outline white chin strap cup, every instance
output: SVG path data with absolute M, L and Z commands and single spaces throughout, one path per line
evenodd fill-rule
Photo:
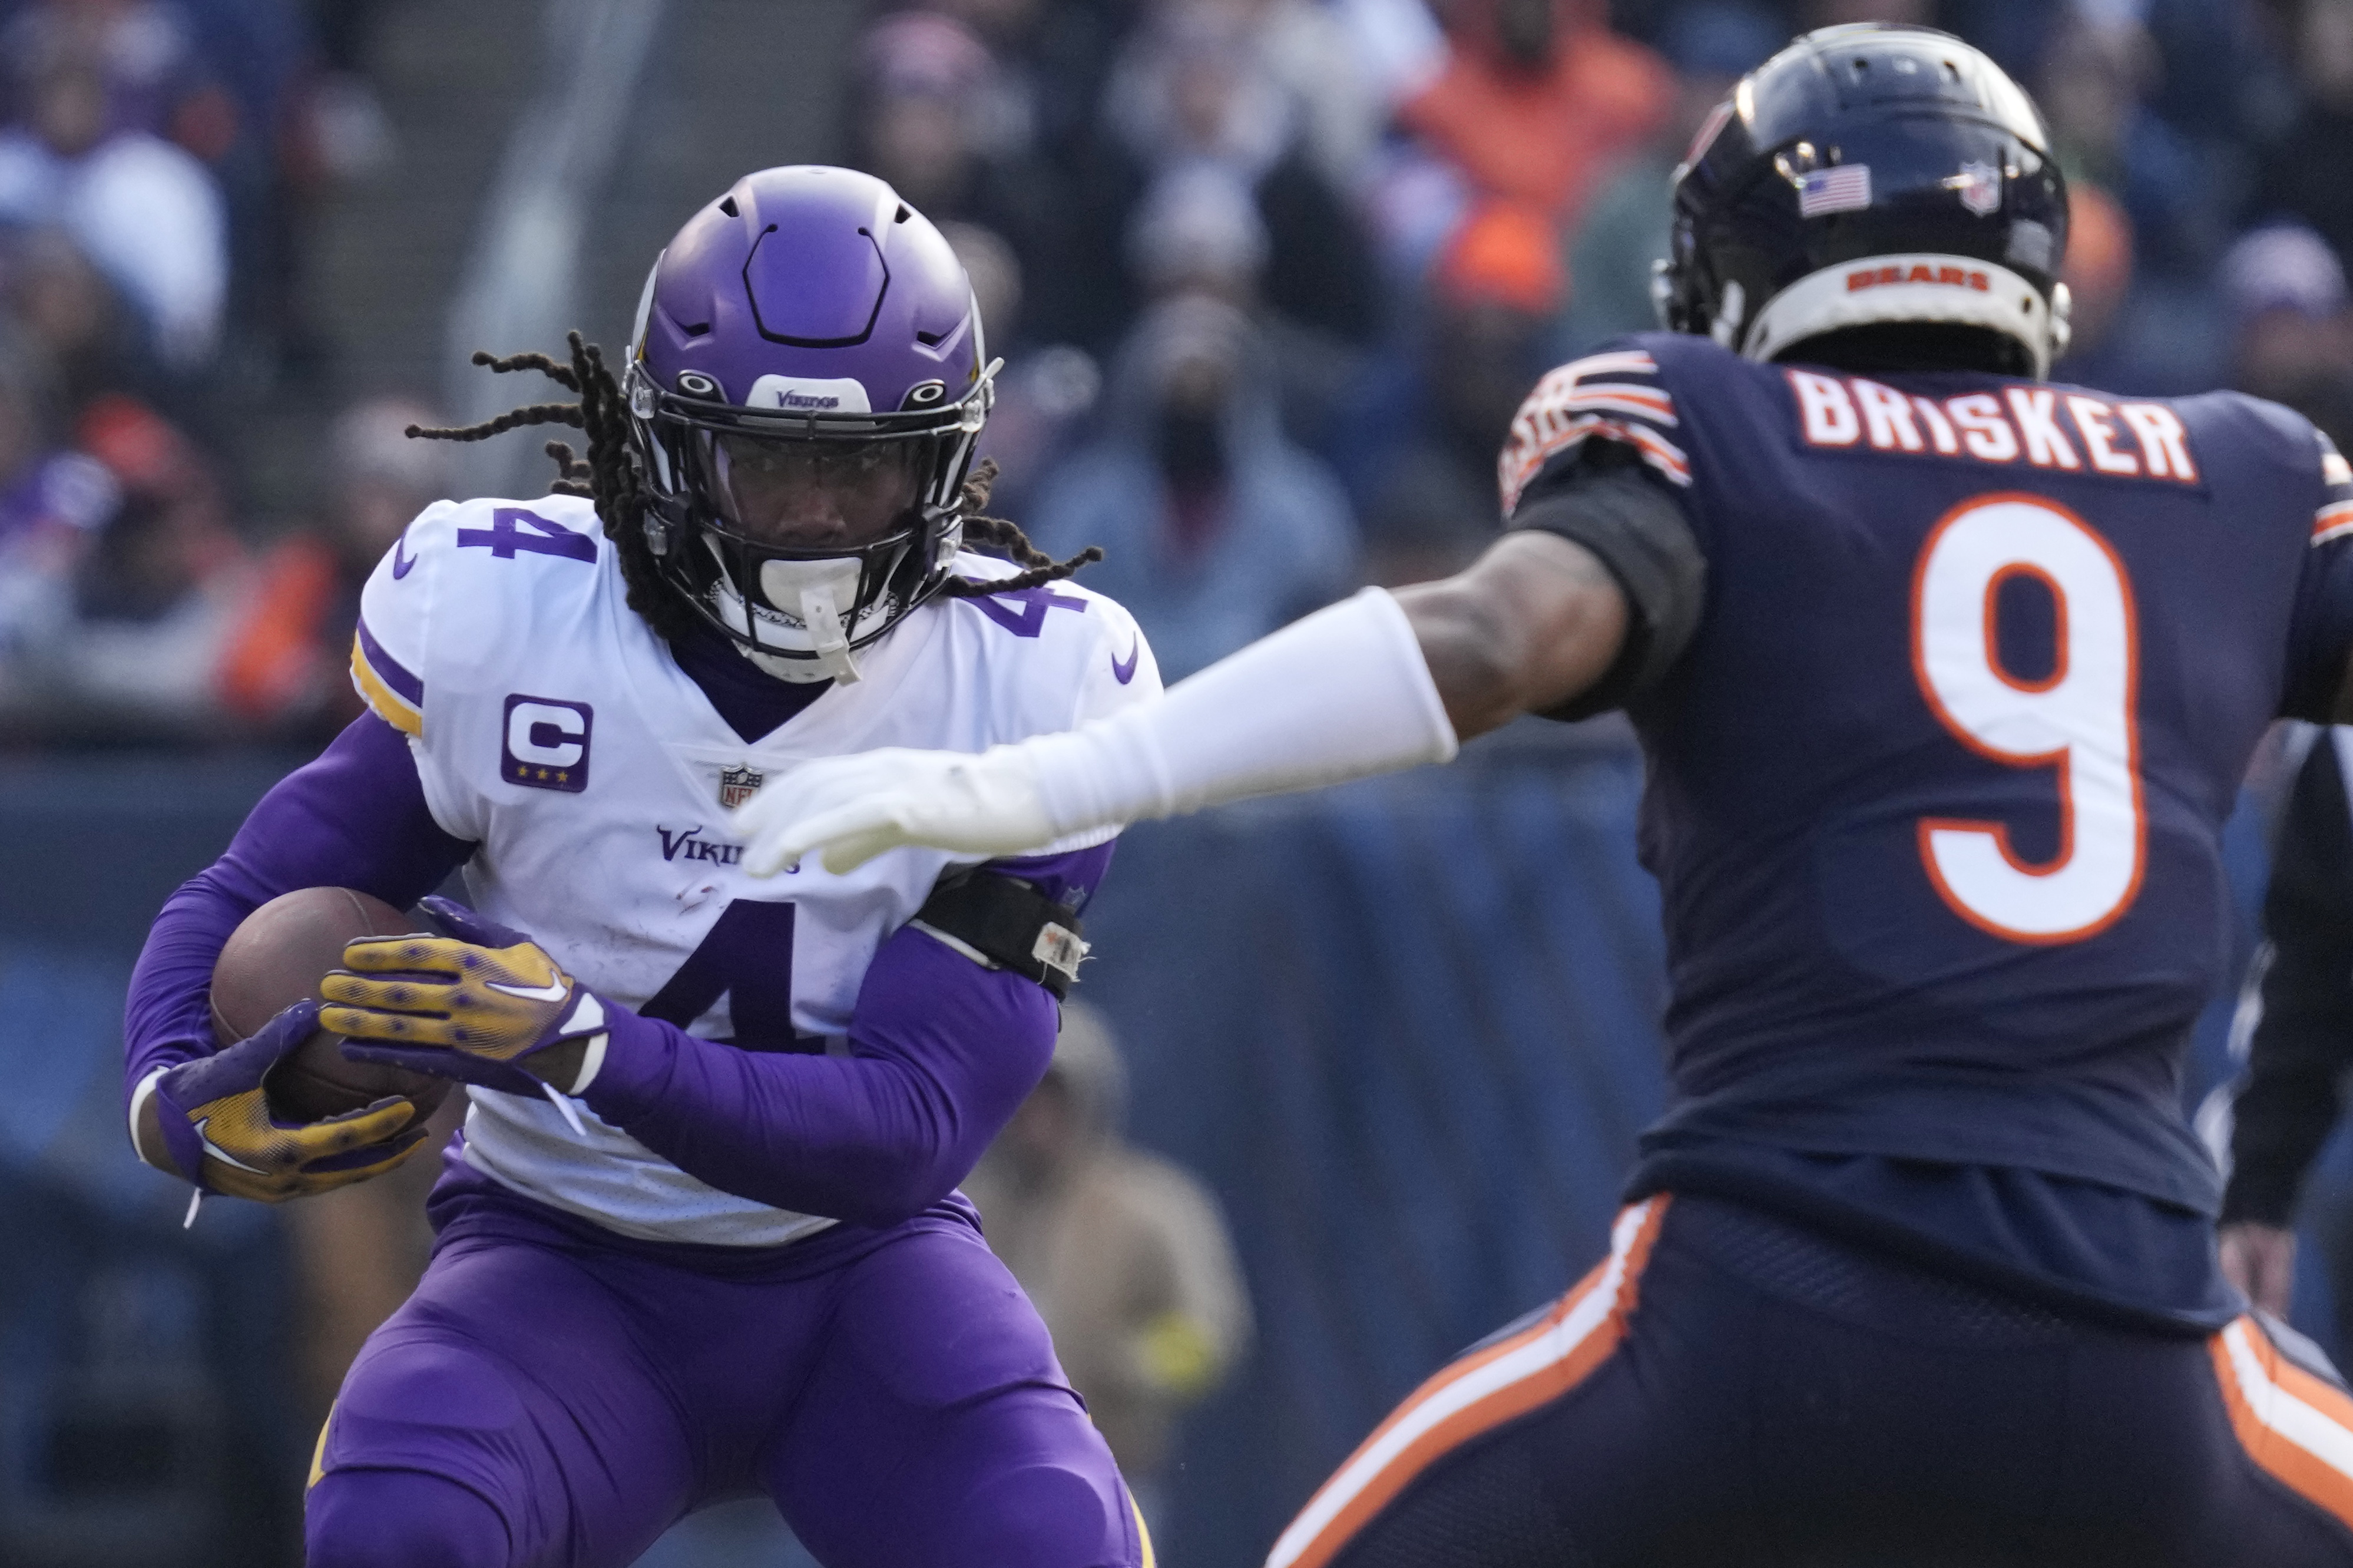
M 770 603 L 784 608 L 802 622 L 808 650 L 829 676 L 842 684 L 856 683 L 860 678 L 839 608 L 842 596 L 855 594 L 860 566 L 854 557 L 814 561 L 768 560 L 760 567 L 760 588 Z
M 848 638 L 830 591 L 823 587 L 812 587 L 803 591 L 800 600 L 801 616 L 810 633 L 819 661 L 840 684 L 858 683 L 860 675 L 849 647 Z

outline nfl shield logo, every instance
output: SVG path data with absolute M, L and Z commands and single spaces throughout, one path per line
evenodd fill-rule
M 1980 217 L 1989 217 L 2000 207 L 2002 196 L 2001 175 L 2000 169 L 1989 164 L 1972 162 L 1963 164 L 1960 173 L 1945 183 L 1957 191 L 1965 208 Z
M 747 766 L 722 769 L 719 780 L 718 800 L 723 809 L 733 810 L 751 797 L 765 782 L 765 774 Z

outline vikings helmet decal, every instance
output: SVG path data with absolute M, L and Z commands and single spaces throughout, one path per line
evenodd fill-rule
M 871 642 L 944 585 L 961 537 L 955 503 L 994 392 L 970 281 L 943 235 L 880 179 L 845 169 L 793 165 L 754 173 L 689 220 L 657 260 L 640 300 L 624 387 L 649 503 L 644 527 L 662 576 L 704 620 L 785 679 L 857 679 L 853 651 Z

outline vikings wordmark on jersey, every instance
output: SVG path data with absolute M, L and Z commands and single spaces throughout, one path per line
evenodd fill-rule
M 580 981 L 603 996 L 702 1035 L 763 1050 L 819 1049 L 843 1034 L 871 954 L 923 905 L 951 857 L 928 851 L 899 851 L 842 877 L 812 863 L 775 882 L 751 882 L 721 824 L 724 811 L 807 758 L 899 745 L 970 751 L 1069 726 L 1156 694 L 1160 682 L 1134 621 L 1115 603 L 1074 584 L 923 605 L 860 657 L 862 680 L 831 688 L 782 730 L 752 744 L 737 736 L 635 611 L 589 502 L 552 495 L 523 506 L 487 502 L 438 504 L 418 518 L 366 587 L 353 655 L 354 681 L 377 714 L 407 734 L 433 816 L 447 832 L 482 846 L 465 870 L 471 902 L 484 916 L 530 932 Z M 509 1187 L 631 1236 L 742 1245 L 780 1244 L 832 1223 L 717 1192 L 588 1113 L 585 1143 L 544 1100 L 479 1091 L 467 1123 L 466 1160 Z M 976 579 L 1008 575 L 1005 562 L 965 555 L 955 569 Z M 732 990 L 682 983 L 706 971 L 737 976 Z M 702 964 L 723 948 L 759 961 Z

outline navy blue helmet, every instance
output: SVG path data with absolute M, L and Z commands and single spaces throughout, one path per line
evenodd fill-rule
M 2068 293 L 2058 277 L 2067 230 L 2067 196 L 2042 117 L 2026 93 L 1984 54 L 1950 35 L 1925 28 L 1860 23 L 1807 34 L 1746 76 L 1704 125 L 1674 182 L 1671 250 L 1654 286 L 1665 326 L 1707 336 L 1755 361 L 1804 356 L 1797 346 L 1825 335 L 1930 324 L 1979 340 L 1989 366 L 2040 378 L 2067 344 Z

